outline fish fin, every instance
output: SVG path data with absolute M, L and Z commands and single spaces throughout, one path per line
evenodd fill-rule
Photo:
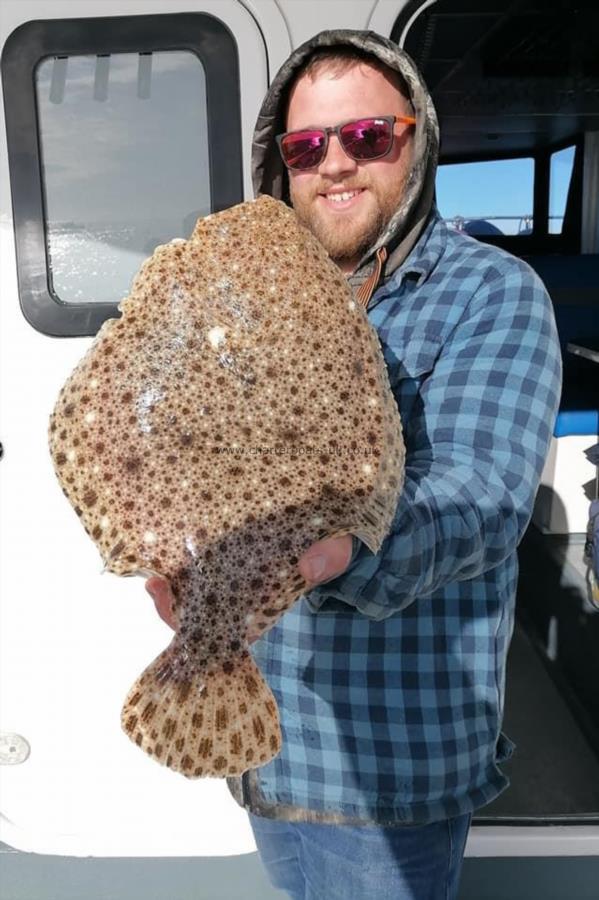
M 188 666 L 177 666 L 179 651 L 176 640 L 148 667 L 132 687 L 124 703 L 121 718 L 122 727 L 134 743 L 160 763 L 188 777 L 223 777 L 242 774 L 249 769 L 264 765 L 277 755 L 282 747 L 278 709 L 274 697 L 249 652 L 215 668 L 187 673 Z

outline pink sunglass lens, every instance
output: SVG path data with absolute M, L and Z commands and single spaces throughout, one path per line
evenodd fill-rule
M 319 131 L 308 131 L 286 136 L 281 142 L 281 146 L 286 163 L 292 168 L 303 169 L 311 168 L 319 164 L 322 158 L 325 141 L 325 135 Z
M 366 119 L 351 123 L 343 127 L 340 132 L 343 145 L 347 152 L 356 160 L 366 160 L 385 155 L 389 151 L 393 137 L 392 129 L 388 121 L 376 119 Z

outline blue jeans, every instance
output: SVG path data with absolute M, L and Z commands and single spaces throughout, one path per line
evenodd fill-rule
M 403 826 L 394 828 L 285 822 L 248 814 L 262 862 L 274 887 L 286 891 L 293 900 L 453 900 L 457 897 L 464 850 L 471 819 L 470 814 L 422 826 Z

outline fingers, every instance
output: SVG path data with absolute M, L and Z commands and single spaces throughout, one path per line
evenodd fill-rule
M 159 576 L 153 576 L 146 581 L 145 585 L 146 589 L 153 599 L 159 616 L 175 631 L 177 627 L 177 622 L 173 610 L 173 606 L 175 599 L 168 580 Z
M 318 584 L 340 575 L 348 567 L 352 554 L 352 535 L 346 535 L 336 538 L 327 538 L 315 543 L 300 557 L 298 566 L 303 577 L 311 584 Z
M 298 567 L 305 580 L 310 584 L 318 584 L 329 580 L 341 574 L 348 567 L 352 554 L 352 535 L 345 535 L 337 538 L 328 538 L 315 543 L 299 558 Z M 173 609 L 175 598 L 168 580 L 159 576 L 153 576 L 145 582 L 146 589 L 153 599 L 159 615 L 173 630 L 177 630 L 177 622 Z M 248 637 L 249 642 L 256 640 L 262 632 L 256 634 L 249 632 Z
M 248 645 L 254 642 L 260 638 L 265 631 L 264 627 L 258 628 L 254 628 L 250 625 L 246 634 L 246 640 Z

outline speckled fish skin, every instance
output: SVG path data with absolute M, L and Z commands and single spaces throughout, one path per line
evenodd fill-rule
M 157 573 L 172 583 L 178 627 L 170 646 L 147 668 L 126 696 L 121 725 L 133 741 L 156 760 L 189 777 L 238 775 L 271 760 L 281 748 L 277 703 L 248 651 L 248 635 L 268 630 L 307 587 L 296 564 L 303 551 L 320 538 L 354 533 L 375 553 L 388 532 L 403 482 L 404 451 L 399 416 L 376 333 L 343 277 L 317 241 L 284 203 L 264 197 L 199 220 L 190 239 L 160 246 L 143 265 L 121 306 L 122 318 L 107 321 L 61 391 L 50 424 L 50 448 L 58 479 L 89 535 L 96 542 L 108 570 L 119 575 Z

